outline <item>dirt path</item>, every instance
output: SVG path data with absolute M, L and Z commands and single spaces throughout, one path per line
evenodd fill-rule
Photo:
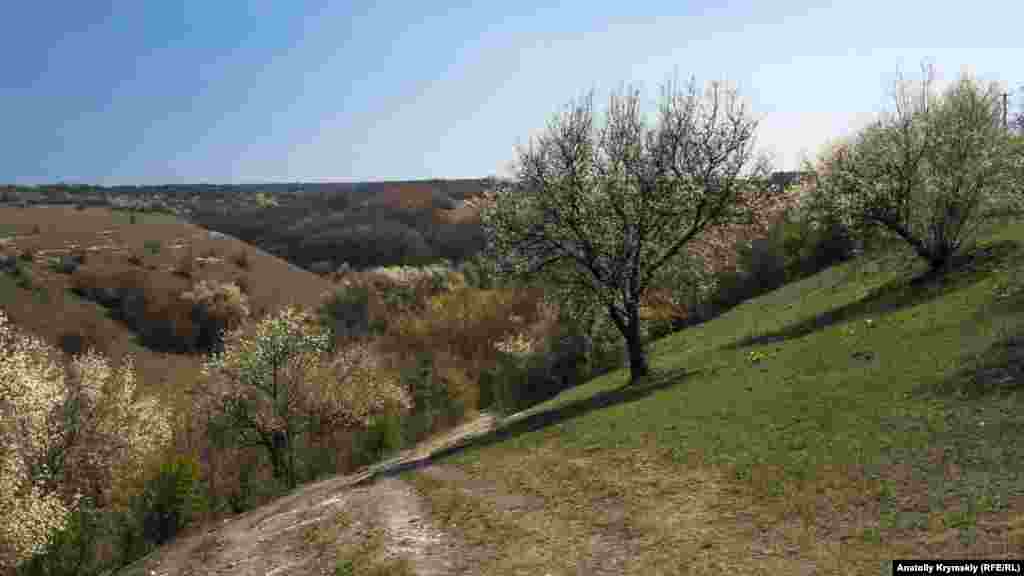
M 391 476 L 397 468 L 422 463 L 433 452 L 477 434 L 485 433 L 495 425 L 495 419 L 487 414 L 358 474 L 333 478 L 301 487 L 296 492 L 198 533 L 181 538 L 121 573 L 126 576 L 138 573 L 148 576 L 181 576 L 207 574 L 275 576 L 333 574 L 338 548 L 348 542 L 356 544 L 367 534 L 378 533 L 381 539 L 380 560 L 405 559 L 417 576 L 470 574 L 479 551 L 470 550 L 455 536 L 438 529 L 430 520 L 427 503 L 405 482 Z M 432 473 L 452 475 L 458 472 L 431 464 Z
M 467 575 L 479 573 L 479 568 L 504 552 L 492 545 L 469 544 L 431 517 L 430 503 L 407 482 L 396 476 L 399 471 L 415 468 L 418 473 L 452 487 L 495 510 L 513 522 L 552 524 L 558 521 L 540 498 L 511 492 L 489 480 L 475 478 L 460 469 L 431 462 L 432 454 L 493 429 L 497 420 L 487 414 L 356 475 L 340 476 L 302 487 L 287 496 L 192 535 L 180 538 L 151 556 L 120 572 L 120 576 L 188 576 L 197 575 L 290 576 L 334 573 L 342 555 L 375 538 L 371 554 L 376 563 L 403 560 L 416 576 Z M 603 521 L 581 537 L 576 574 L 622 574 L 627 567 L 622 563 L 637 553 L 637 540 L 630 535 L 622 519 L 625 510 L 614 502 L 600 503 Z

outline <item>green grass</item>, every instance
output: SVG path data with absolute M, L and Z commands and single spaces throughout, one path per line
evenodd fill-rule
M 17 280 L 11 275 L 6 273 L 0 273 L 0 302 L 14 302 L 19 295 L 19 288 L 17 284 Z
M 926 268 L 904 249 L 862 257 L 748 302 L 710 322 L 656 341 L 649 350 L 656 376 L 643 386 L 629 388 L 625 369 L 600 377 L 534 408 L 479 445 L 446 457 L 445 462 L 559 503 L 565 492 L 534 478 L 558 478 L 557 467 L 584 457 L 592 474 L 611 480 L 636 474 L 630 468 L 646 461 L 666 480 L 705 470 L 731 487 L 733 496 L 718 502 L 725 509 L 758 506 L 759 523 L 805 543 L 797 559 L 875 570 L 877 558 L 909 553 L 1020 554 L 1024 551 L 1024 392 L 1021 364 L 1024 354 L 1024 224 L 1013 222 L 988 228 L 972 258 L 965 258 L 955 271 L 937 279 L 923 276 Z M 626 481 L 619 496 L 638 510 L 666 495 L 646 492 Z M 647 570 L 688 559 L 653 554 Z M 740 531 L 733 542 L 738 551 L 755 536 Z
M 156 240 L 148 240 L 144 242 L 144 247 L 146 251 L 152 255 L 156 255 L 160 253 L 162 246 L 160 241 Z

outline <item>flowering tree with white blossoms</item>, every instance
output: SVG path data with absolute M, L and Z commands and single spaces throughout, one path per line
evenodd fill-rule
M 171 436 L 171 425 L 155 399 L 135 400 L 136 382 L 130 356 L 123 359 L 119 370 L 113 371 L 105 358 L 92 350 L 72 360 L 69 375 L 55 359 L 58 351 L 37 338 L 19 333 L 0 310 L 0 568 L 11 568 L 44 551 L 51 538 L 66 526 L 80 496 L 101 500 L 120 482 L 137 478 L 147 457 L 166 445 Z
M 483 206 L 482 217 L 488 240 L 488 252 L 502 274 L 521 275 L 542 274 L 561 291 L 555 298 L 579 312 L 596 307 L 604 311 L 626 342 L 634 383 L 649 372 L 641 331 L 641 301 L 647 291 L 672 269 L 671 277 L 711 287 L 720 259 L 734 258 L 731 229 L 758 227 L 780 211 L 781 195 L 772 194 L 766 184 L 770 164 L 752 148 L 757 121 L 750 117 L 736 91 L 714 82 L 701 94 L 693 81 L 685 91 L 670 83 L 664 87 L 656 126 L 650 127 L 640 110 L 639 93 L 613 94 L 602 126 L 596 126 L 591 94 L 552 120 L 546 132 L 518 154 L 515 180 L 498 184 Z
M 895 111 L 886 114 L 847 141 L 832 146 L 810 169 L 816 194 L 833 200 L 848 225 L 865 231 L 880 230 L 906 241 L 934 272 L 947 266 L 987 217 L 1020 206 L 1024 179 L 1024 151 L 1002 124 L 1000 90 L 996 83 L 985 85 L 969 77 L 961 77 L 940 95 L 933 88 L 933 71 L 926 67 L 920 83 L 898 80 L 895 92 Z
M 365 426 L 391 402 L 409 408 L 411 403 L 395 375 L 381 368 L 372 352 L 365 344 L 356 344 L 338 351 L 333 357 L 329 356 L 330 335 L 315 325 L 312 315 L 288 306 L 276 315 L 262 319 L 251 334 L 243 327 L 225 335 L 223 351 L 210 356 L 204 364 L 204 377 L 195 390 L 199 404 L 215 422 L 232 434 L 241 446 L 264 447 L 271 461 L 275 477 L 295 487 L 295 442 L 315 424 L 320 428 Z

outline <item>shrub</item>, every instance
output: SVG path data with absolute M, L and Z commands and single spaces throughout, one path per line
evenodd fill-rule
M 275 316 L 264 318 L 252 330 L 240 329 L 226 335 L 223 351 L 210 356 L 204 364 L 203 377 L 194 390 L 198 403 L 196 410 L 216 425 L 217 433 L 245 444 L 253 437 L 270 460 L 275 478 L 294 488 L 298 480 L 296 459 L 299 443 L 307 441 L 313 430 L 358 428 L 368 426 L 374 417 L 390 406 L 408 406 L 408 401 L 393 375 L 380 366 L 373 351 L 364 345 L 352 345 L 328 357 L 328 336 L 316 327 L 313 316 L 288 306 Z
M 175 266 L 174 271 L 175 274 L 184 278 L 191 278 L 194 271 L 195 259 L 191 245 L 178 260 Z
M 536 319 L 539 294 L 538 290 L 476 290 L 464 288 L 432 296 L 428 301 L 426 309 L 420 314 L 413 314 L 399 319 L 390 333 L 397 344 L 413 350 L 439 349 L 465 359 L 494 359 L 493 343 L 505 337 L 509 329 L 508 317 L 520 316 L 528 323 Z
M 198 463 L 192 457 L 178 456 L 162 463 L 159 468 L 149 475 L 140 490 L 130 498 L 129 506 L 113 518 L 116 522 L 116 534 L 120 557 L 119 565 L 123 565 L 145 555 L 161 544 L 168 542 L 207 509 L 206 500 L 203 494 L 203 485 L 200 480 Z
M 103 306 L 115 307 L 120 305 L 121 297 L 118 287 L 120 283 L 113 277 L 94 270 L 78 268 L 71 276 L 72 290 L 81 297 L 95 301 Z
M 247 250 L 240 250 L 232 255 L 232 260 L 237 267 L 244 270 L 248 270 L 251 264 L 249 256 Z
M 148 480 L 142 493 L 136 498 L 135 509 L 143 527 L 143 534 L 147 543 L 158 545 L 167 542 L 173 538 L 205 509 L 205 504 L 202 494 L 198 463 L 194 459 L 183 456 L 176 456 L 173 460 L 163 463 L 156 475 Z
M 146 240 L 144 243 L 144 249 L 152 255 L 156 255 L 160 253 L 162 246 L 161 242 L 157 240 Z
M 487 409 L 502 414 L 510 414 L 515 412 L 520 404 L 518 391 L 526 373 L 524 360 L 516 356 L 503 354 L 490 367 L 483 371 L 480 377 L 480 409 Z
M 449 409 L 448 396 L 442 382 L 435 377 L 432 356 L 428 353 L 420 353 L 416 358 L 414 363 L 401 372 L 402 384 L 412 398 L 413 409 L 403 422 L 403 430 L 404 442 L 408 445 L 414 444 L 439 428 Z
M 415 304 L 416 300 L 416 292 L 414 287 L 406 285 L 399 284 L 393 286 L 386 290 L 381 296 L 382 300 L 385 305 L 393 308 L 402 309 L 408 308 Z
M 50 267 L 56 272 L 64 274 L 71 274 L 84 262 L 84 258 L 76 255 L 65 255 L 51 260 Z
M 493 265 L 481 254 L 477 254 L 472 257 L 463 261 L 458 269 L 463 275 L 466 283 L 474 288 L 481 289 L 490 289 L 495 287 L 495 271 Z
M 247 276 L 237 276 L 233 282 L 238 286 L 242 293 L 248 296 L 251 292 L 250 291 L 251 289 L 249 280 Z
M 250 317 L 248 298 L 236 283 L 220 283 L 203 280 L 194 285 L 191 290 L 181 294 L 181 299 L 192 304 L 190 318 L 197 329 L 195 348 L 209 351 L 218 348 L 222 343 L 222 332 L 237 329 Z
M 353 433 L 351 443 L 351 467 L 356 468 L 376 462 L 402 448 L 403 444 L 403 423 L 399 411 L 392 409 L 388 409 L 373 418 L 367 428 L 357 430 Z
M 614 345 L 612 352 L 615 361 L 610 362 L 595 352 L 592 339 L 583 331 L 578 323 L 563 320 L 555 329 L 545 329 L 542 337 L 539 333 L 531 343 L 523 337 L 504 341 L 504 345 L 499 347 L 500 354 L 495 363 L 482 374 L 480 382 L 480 405 L 506 414 L 522 410 L 553 397 L 565 389 L 582 383 L 614 366 L 621 366 L 622 350 L 621 345 Z
M 135 400 L 136 383 L 131 357 L 124 358 L 118 371 L 113 370 L 104 356 L 90 351 L 73 359 L 66 373 L 54 360 L 56 351 L 40 339 L 18 333 L 0 311 L 0 465 L 0 568 L 12 568 L 45 551 L 51 537 L 70 525 L 80 494 L 108 497 L 116 488 L 139 478 L 146 458 L 169 441 L 171 429 L 162 409 L 153 399 Z
M 15 283 L 17 287 L 27 290 L 33 290 L 35 286 L 32 275 L 27 269 L 19 266 L 14 269 Z
M 99 327 L 95 321 L 88 320 L 75 328 L 62 332 L 58 338 L 58 347 L 69 358 L 83 354 L 91 349 L 105 354 L 107 347 L 107 340 L 102 334 Z
M 779 223 L 780 233 L 778 239 L 785 263 L 787 281 L 794 281 L 814 274 L 824 269 L 847 260 L 856 253 L 858 243 L 855 237 L 855 233 L 844 225 L 839 218 L 827 205 L 816 207 L 812 207 L 806 215 L 787 215 L 786 219 Z M 826 203 L 827 199 L 815 198 L 811 197 L 810 202 Z
M 335 341 L 352 338 L 360 338 L 368 334 L 370 325 L 369 311 L 370 289 L 364 285 L 349 285 L 325 294 L 318 309 L 318 319 L 324 327 L 330 330 Z
M 116 521 L 118 514 L 98 507 L 91 498 L 83 497 L 71 511 L 67 526 L 51 538 L 44 552 L 31 558 L 18 567 L 17 574 L 31 575 L 96 574 L 101 573 L 104 568 L 116 566 L 120 558 L 112 558 L 110 553 L 104 554 L 104 548 L 109 548 L 107 542 L 117 537 L 118 528 Z

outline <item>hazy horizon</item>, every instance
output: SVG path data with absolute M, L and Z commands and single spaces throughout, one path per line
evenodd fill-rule
M 25 2 L 8 8 L 6 35 L 0 37 L 0 50 L 9 55 L 0 84 L 0 123 L 9 135 L 0 154 L 0 184 L 78 183 L 111 185 L 304 183 L 478 178 L 504 173 L 517 144 L 524 144 L 570 101 L 593 88 L 600 111 L 609 91 L 627 82 L 640 85 L 650 106 L 656 101 L 659 85 L 675 74 L 701 82 L 724 79 L 736 84 L 760 123 L 758 146 L 775 156 L 775 170 L 796 170 L 803 155 L 813 156 L 825 142 L 862 126 L 883 108 L 897 70 L 916 78 L 921 61 L 932 61 L 947 81 L 965 69 L 983 80 L 999 81 L 1019 106 L 1024 73 L 1018 69 L 1024 49 L 1019 39 L 1024 6 L 1018 3 L 972 3 L 969 10 L 943 10 L 922 2 L 861 2 L 835 8 L 826 3 L 653 3 L 567 2 L 552 6 L 540 3 L 480 7 L 465 3 L 432 4 L 219 2 L 142 3 L 112 0 L 52 7 Z

